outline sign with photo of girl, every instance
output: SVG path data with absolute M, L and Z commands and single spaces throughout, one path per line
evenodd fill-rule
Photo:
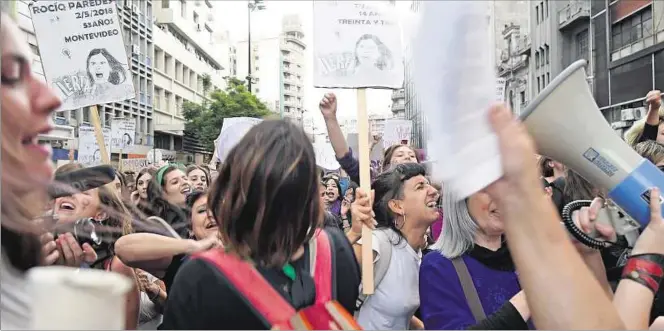
M 382 1 L 314 1 L 314 86 L 319 87 L 342 88 L 401 88 L 404 76 L 403 59 L 401 40 L 401 29 L 395 8 Z
M 62 110 L 69 110 L 104 103 L 122 101 L 136 97 L 117 12 L 115 0 L 62 1 L 40 0 L 30 3 L 29 7 L 42 60 L 45 75 L 48 83 L 59 95 L 63 101 Z

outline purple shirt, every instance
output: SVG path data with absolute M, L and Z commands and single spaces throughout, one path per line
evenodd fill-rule
M 420 269 L 419 281 L 420 311 L 425 328 L 429 330 L 458 330 L 465 329 L 477 323 L 467 303 L 458 277 L 451 261 L 436 251 L 432 251 L 424 256 Z M 517 277 L 516 272 L 500 271 L 494 270 L 487 267 L 468 255 L 464 255 L 463 257 L 475 286 L 481 303 L 487 316 L 489 316 L 495 312 L 521 290 Z

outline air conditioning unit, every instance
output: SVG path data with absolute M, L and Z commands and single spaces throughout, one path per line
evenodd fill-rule
M 621 110 L 621 121 L 636 121 L 640 119 L 645 117 L 647 112 L 645 108 L 646 107 L 638 107 L 640 108 L 635 108 L 625 109 Z
M 132 53 L 137 54 L 139 54 L 140 53 L 140 49 L 138 45 L 133 44 L 132 47 Z

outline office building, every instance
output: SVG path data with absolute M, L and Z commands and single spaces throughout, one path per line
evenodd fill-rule
M 392 102 L 391 107 L 391 111 L 394 118 L 404 119 L 406 115 L 405 112 L 405 89 L 401 88 L 393 91 L 391 95 Z
M 595 100 L 609 123 L 620 133 L 630 127 L 632 123 L 645 115 L 646 111 L 644 104 L 645 96 L 651 89 L 661 89 L 664 85 L 664 24 L 660 24 L 664 16 L 664 2 L 648 0 L 619 0 L 610 2 L 608 8 L 604 2 L 591 2 L 590 9 L 592 39 L 590 43 L 593 54 L 591 69 Z
M 155 0 L 154 59 L 154 77 L 155 147 L 163 150 L 163 154 L 170 159 L 186 162 L 204 163 L 212 155 L 198 141 L 195 132 L 185 132 L 185 120 L 182 113 L 183 105 L 187 101 L 200 104 L 208 100 L 209 93 L 217 89 L 222 89 L 226 86 L 224 77 L 230 75 L 229 68 L 223 66 L 221 57 L 225 55 L 224 64 L 229 65 L 231 48 L 229 42 L 221 43 L 228 34 L 215 34 L 214 2 L 209 0 L 186 1 L 182 0 Z
M 251 43 L 251 62 L 252 92 L 268 106 L 274 113 L 283 113 L 284 117 L 289 118 L 302 126 L 305 109 L 303 105 L 304 93 L 304 83 L 305 63 L 304 52 L 306 48 L 301 20 L 298 15 L 285 15 L 282 20 L 281 32 L 277 36 L 252 38 Z M 245 79 L 248 75 L 248 46 L 247 41 L 242 41 L 237 44 L 236 50 L 237 66 L 237 78 Z
M 590 0 L 569 0 L 561 1 L 545 0 L 543 1 L 530 1 L 530 23 L 531 57 L 530 66 L 531 88 L 531 95 L 534 97 L 539 93 L 565 68 L 577 60 L 581 59 L 590 60 L 589 37 Z M 589 76 L 593 75 L 589 72 Z
M 152 63 L 152 0 L 133 1 L 129 0 L 117 0 L 116 4 L 126 48 L 129 59 L 133 82 L 136 92 L 136 98 L 121 102 L 99 105 L 98 109 L 102 126 L 110 127 L 112 119 L 120 117 L 136 119 L 136 125 L 135 146 L 131 154 L 126 154 L 122 157 L 145 157 L 153 142 L 152 76 L 153 72 Z M 77 150 L 77 139 L 60 139 L 71 138 L 76 128 L 81 125 L 90 125 L 90 108 L 86 108 L 71 110 L 55 114 L 55 122 L 57 126 L 53 133 L 54 137 L 41 137 L 40 139 L 51 142 L 54 149 L 54 160 L 68 160 L 70 149 Z M 34 55 L 32 62 L 33 71 L 43 77 L 43 71 L 40 55 L 28 6 L 30 1 L 20 0 L 15 3 L 16 7 L 16 15 L 19 26 L 26 36 Z M 111 160 L 116 162 L 119 158 L 119 150 L 111 150 Z

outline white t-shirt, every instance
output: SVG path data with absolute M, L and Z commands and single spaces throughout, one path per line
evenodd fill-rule
M 30 321 L 30 307 L 28 303 L 29 299 L 27 292 L 27 282 L 24 274 L 13 267 L 4 253 L 1 254 L 0 269 L 0 329 L 5 330 L 28 330 Z
M 419 269 L 422 256 L 420 251 L 415 251 L 403 237 L 399 242 L 399 235 L 393 230 L 387 229 L 388 235 L 392 243 L 399 243 L 392 246 L 392 250 L 390 264 L 384 277 L 374 290 L 374 294 L 369 296 L 361 307 L 356 321 L 366 330 L 409 330 L 410 320 L 419 306 Z M 372 248 L 377 254 L 374 264 L 380 257 L 378 238 L 374 233 L 372 243 Z

